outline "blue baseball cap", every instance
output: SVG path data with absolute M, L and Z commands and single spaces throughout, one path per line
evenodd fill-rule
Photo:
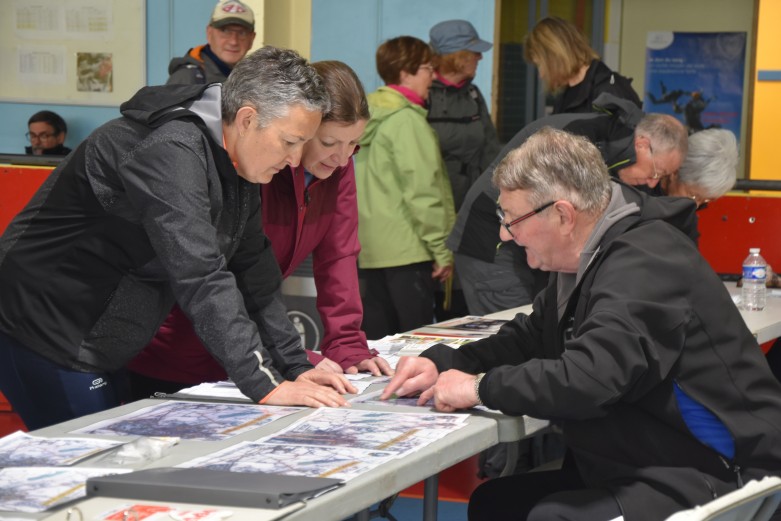
M 430 31 L 430 43 L 436 53 L 442 55 L 448 54 L 463 50 L 467 50 L 479 53 L 485 52 L 493 48 L 491 43 L 480 39 L 476 30 L 471 23 L 465 20 L 447 20 L 439 23 L 433 26 Z

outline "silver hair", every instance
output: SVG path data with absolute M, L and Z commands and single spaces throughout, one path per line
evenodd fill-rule
M 703 196 L 710 199 L 715 199 L 725 194 L 735 185 L 738 165 L 738 147 L 736 137 L 731 131 L 723 129 L 707 129 L 695 133 L 688 137 L 689 143 L 688 152 L 678 172 L 678 181 L 683 184 L 699 188 L 703 192 Z
M 607 167 L 602 156 L 594 144 L 584 137 L 548 127 L 544 127 L 530 137 L 520 146 L 509 153 L 495 169 L 492 180 L 497 188 L 508 191 L 523 190 L 529 193 L 530 202 L 537 207 L 554 200 L 567 200 L 578 210 L 595 216 L 607 208 L 611 195 L 611 184 Z
M 677 119 L 672 116 L 663 114 L 646 114 L 637 125 L 635 131 L 635 136 L 643 136 L 649 139 L 653 148 L 655 153 L 664 154 L 675 151 L 679 153 L 681 158 L 686 156 L 688 144 L 687 133 L 686 129 Z
M 237 63 L 222 88 L 222 117 L 224 122 L 229 124 L 233 122 L 239 109 L 245 106 L 253 107 L 258 113 L 258 127 L 263 128 L 275 119 L 285 116 L 293 105 L 302 105 L 306 110 L 327 113 L 330 109 L 330 103 L 327 92 L 317 71 L 302 57 L 296 51 L 266 46 L 250 54 Z

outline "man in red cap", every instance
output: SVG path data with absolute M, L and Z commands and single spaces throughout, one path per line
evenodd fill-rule
M 254 13 L 250 7 L 238 0 L 221 0 L 215 7 L 206 29 L 207 43 L 190 49 L 185 56 L 171 60 L 168 71 L 170 75 L 166 84 L 205 84 L 225 81 L 231 70 L 247 53 L 253 44 L 256 33 L 254 31 Z

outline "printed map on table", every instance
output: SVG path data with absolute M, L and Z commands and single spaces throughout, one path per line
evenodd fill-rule
M 0 439 L 0 467 L 51 466 L 60 466 L 71 465 L 83 459 L 118 446 L 123 442 L 90 438 L 49 438 L 32 436 L 21 431 L 17 431 Z
M 363 394 L 350 399 L 349 401 L 354 404 L 361 403 L 384 406 L 406 406 L 432 408 L 434 407 L 434 400 L 430 399 L 423 405 L 418 405 L 417 402 L 420 396 L 406 397 L 402 397 L 394 395 L 386 400 L 380 400 L 380 395 L 383 390 Z
M 180 464 L 179 467 L 194 467 L 237 472 L 260 472 L 317 477 L 328 477 L 346 481 L 378 466 L 395 456 L 394 452 L 361 449 L 352 447 L 305 445 L 285 445 L 264 443 L 262 439 L 254 442 L 241 442 L 215 453 Z
M 211 382 L 203 383 L 187 388 L 179 390 L 177 394 L 181 394 L 196 397 L 213 398 L 252 403 L 250 399 L 242 393 L 233 381 L 221 381 L 219 382 Z
M 264 439 L 266 443 L 282 444 L 355 447 L 370 450 L 379 450 L 393 452 L 398 458 L 411 453 L 431 443 L 464 426 L 468 415 L 460 414 L 425 413 L 405 413 L 385 411 L 372 411 L 343 408 L 322 408 L 275 434 Z
M 507 320 L 503 319 L 492 319 L 479 316 L 466 316 L 463 317 L 437 323 L 430 326 L 439 329 L 450 329 L 475 332 L 480 332 L 488 334 L 496 333 Z
M 262 426 L 303 409 L 299 407 L 282 407 L 220 403 L 203 403 L 171 401 L 143 408 L 128 414 L 96 423 L 71 432 L 90 434 L 124 436 L 130 435 L 156 437 L 160 436 L 175 437 L 191 440 L 212 441 L 223 440 Z
M 31 512 L 41 512 L 61 504 L 86 496 L 85 484 L 87 479 L 91 477 L 130 472 L 130 469 L 108 469 L 77 467 L 13 467 L 0 470 L 0 511 Z

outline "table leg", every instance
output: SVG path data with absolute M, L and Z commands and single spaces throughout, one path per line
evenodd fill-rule
M 500 477 L 510 476 L 514 473 L 518 457 L 519 449 L 519 441 L 513 441 L 506 444 L 506 459 L 505 466 L 501 472 Z
M 424 504 L 423 521 L 437 521 L 438 497 L 438 473 L 424 480 Z

